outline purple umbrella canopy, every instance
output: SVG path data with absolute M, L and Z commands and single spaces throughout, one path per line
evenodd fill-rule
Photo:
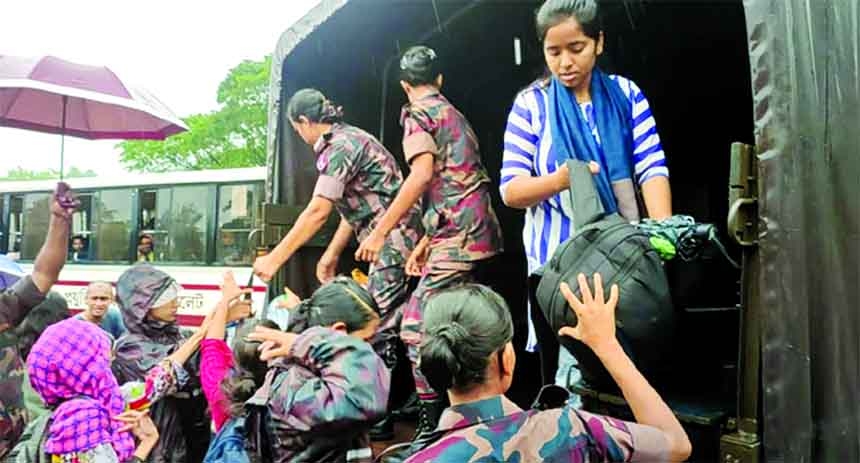
M 140 88 L 134 87 L 123 81 L 107 67 L 76 64 L 51 56 L 32 58 L 0 55 L 0 126 L 4 126 L 91 139 L 149 139 L 162 140 L 174 134 L 187 130 L 187 126 L 153 95 Z
M 0 290 L 4 290 L 13 286 L 15 282 L 22 278 L 25 273 L 21 267 L 13 260 L 3 254 L 0 254 Z

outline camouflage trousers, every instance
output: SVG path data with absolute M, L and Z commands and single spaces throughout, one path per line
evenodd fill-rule
M 0 393 L 0 461 L 12 450 L 24 429 L 28 418 L 22 392 L 22 383 L 25 373 L 25 367 L 18 353 L 17 346 L 7 346 L 0 349 Z
M 408 298 L 408 283 L 409 279 L 405 272 L 405 258 L 402 253 L 389 246 L 385 246 L 380 255 L 380 259 L 369 268 L 367 289 L 380 311 L 380 324 L 375 335 L 370 341 L 375 350 L 389 368 L 393 368 L 396 361 L 396 343 L 403 313 L 403 308 Z
M 400 336 L 407 348 L 407 353 L 411 363 L 415 380 L 416 390 L 420 398 L 427 400 L 434 399 L 437 395 L 429 384 L 419 368 L 419 347 L 422 339 L 423 321 L 423 313 L 426 302 L 434 294 L 442 290 L 464 284 L 476 282 L 474 272 L 477 262 L 465 262 L 445 261 L 431 257 L 424 269 L 423 274 L 404 311 L 401 325 Z

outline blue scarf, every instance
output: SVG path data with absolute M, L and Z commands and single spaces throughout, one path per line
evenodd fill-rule
M 552 77 L 549 89 L 549 121 L 551 127 L 555 160 L 558 163 L 571 159 L 587 162 L 594 161 L 600 165 L 600 173 L 595 176 L 595 183 L 606 213 L 614 213 L 619 210 L 611 182 L 633 178 L 632 158 L 633 152 L 632 111 L 630 102 L 617 83 L 596 67 L 592 73 L 590 92 L 598 131 L 601 141 L 598 145 L 587 122 L 584 117 L 572 90 L 564 86 L 556 77 Z

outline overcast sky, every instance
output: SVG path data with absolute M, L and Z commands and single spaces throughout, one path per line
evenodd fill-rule
M 311 0 L 216 2 L 192 0 L 151 0 L 147 2 L 124 2 L 100 0 L 13 0 L 3 3 L 0 30 L 0 54 L 30 56 L 50 54 L 61 58 L 86 64 L 106 65 L 122 77 L 151 91 L 180 117 L 215 109 L 217 87 L 229 70 L 244 59 L 260 59 L 273 51 L 279 35 L 319 1 Z M 60 136 L 0 127 L 0 176 L 5 176 L 7 170 L 17 166 L 38 170 L 59 167 Z M 90 141 L 66 137 L 66 165 L 94 170 L 101 175 L 122 172 L 118 159 L 117 141 Z

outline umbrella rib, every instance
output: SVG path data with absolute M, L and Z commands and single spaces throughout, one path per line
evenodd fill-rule
M 23 89 L 19 88 L 17 88 L 9 106 L 6 112 L 7 115 L 11 113 L 14 107 L 20 98 Z
M 86 128 L 89 132 L 92 128 L 92 126 L 91 122 L 88 102 L 85 100 L 81 102 L 81 106 L 84 117 L 85 118 L 83 118 L 86 123 Z

